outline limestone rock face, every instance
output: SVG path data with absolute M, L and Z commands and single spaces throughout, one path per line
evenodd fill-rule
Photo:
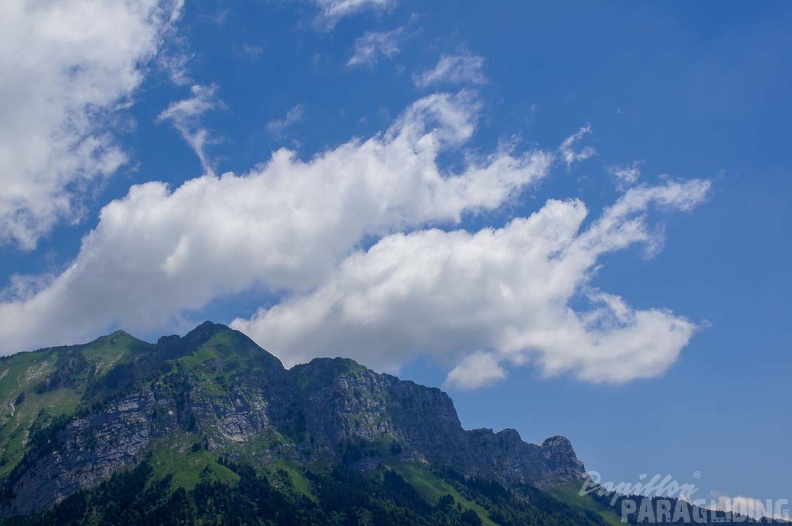
M 24 453 L 3 483 L 0 516 L 6 517 L 45 509 L 78 490 L 94 486 L 119 470 L 137 464 L 153 452 L 170 447 L 177 456 L 185 436 L 218 455 L 235 456 L 241 451 L 261 464 L 282 458 L 305 463 L 328 461 L 358 468 L 391 462 L 419 462 L 505 482 L 545 486 L 579 479 L 585 470 L 566 437 L 555 436 L 538 445 L 525 443 L 513 428 L 495 433 L 490 429 L 463 430 L 450 397 L 445 392 L 374 372 L 348 359 L 317 359 L 286 371 L 279 361 L 243 335 L 224 326 L 206 322 L 182 338 L 176 336 L 164 337 L 156 344 L 147 344 L 120 332 L 85 346 L 41 351 L 39 370 L 49 371 L 34 388 L 45 394 L 56 392 L 81 398 L 77 408 L 54 419 L 37 421 L 29 428 Z M 0 445 L 4 461 L 9 454 L 8 445 Z M 56 363 L 65 363 L 70 369 L 59 370 Z M 13 366 L 7 358 L 0 368 Z M 0 377 L 2 383 L 13 379 Z
M 26 514 L 48 507 L 80 489 L 96 485 L 123 467 L 133 465 L 142 460 L 141 452 L 153 436 L 161 435 L 179 427 L 175 419 L 155 419 L 151 418 L 156 402 L 150 390 L 144 390 L 114 401 L 101 411 L 71 420 L 49 439 L 31 452 L 20 465 L 12 489 L 14 497 L 8 506 L 3 509 L 4 515 Z

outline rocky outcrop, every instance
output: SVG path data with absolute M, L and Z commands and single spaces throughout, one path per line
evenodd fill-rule
M 372 441 L 386 440 L 398 445 L 399 456 L 404 460 L 449 466 L 466 473 L 500 480 L 504 482 L 546 486 L 579 479 L 586 469 L 578 459 L 568 439 L 558 436 L 550 438 L 540 445 L 525 443 L 516 430 L 508 429 L 495 433 L 490 429 L 463 430 L 452 401 L 447 394 L 435 388 L 430 388 L 365 369 L 350 361 L 319 359 L 297 369 L 296 374 L 323 378 L 323 382 L 311 384 L 305 393 L 306 428 L 329 450 L 337 449 L 347 440 L 362 438 Z M 345 362 L 349 363 L 346 369 L 340 366 Z
M 467 432 L 471 449 L 483 458 L 473 468 L 483 475 L 488 475 L 507 482 L 529 484 L 541 487 L 579 480 L 585 471 L 584 465 L 577 457 L 567 437 L 556 436 L 548 439 L 539 445 L 525 443 L 515 429 L 508 429 L 495 433 L 489 429 L 478 429 Z
M 382 462 L 418 462 L 450 467 L 464 474 L 493 478 L 504 482 L 544 486 L 579 479 L 584 469 L 566 437 L 552 437 L 540 445 L 524 443 L 516 430 L 463 430 L 450 397 L 445 392 L 371 371 L 349 359 L 317 359 L 286 371 L 278 360 L 243 335 L 220 325 L 205 323 L 184 337 L 163 337 L 156 345 L 138 346 L 130 362 L 120 364 L 83 390 L 84 403 L 73 416 L 59 420 L 32 436 L 26 455 L 4 482 L 0 516 L 24 514 L 48 507 L 80 489 L 91 487 L 120 469 L 139 463 L 150 450 L 155 439 L 176 435 L 200 438 L 206 448 L 231 457 L 243 449 L 263 463 L 285 457 L 299 462 L 328 461 L 364 468 Z M 60 386 L 72 381 L 72 371 L 58 376 Z
M 152 437 L 164 435 L 179 427 L 175 413 L 168 406 L 160 408 L 161 418 L 153 418 L 158 404 L 151 390 L 144 390 L 114 401 L 98 412 L 68 421 L 54 423 L 47 433 L 39 435 L 39 441 L 6 482 L 10 499 L 6 499 L 0 511 L 3 516 L 26 514 L 51 506 L 78 490 L 96 485 L 120 469 L 138 463 L 142 458 L 142 452 Z

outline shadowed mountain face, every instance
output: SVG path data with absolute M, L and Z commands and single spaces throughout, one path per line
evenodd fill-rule
M 0 394 L 4 410 L 0 418 L 0 478 L 4 480 L 0 516 L 8 517 L 41 511 L 81 490 L 92 488 L 124 469 L 148 462 L 156 474 L 172 477 L 174 486 L 194 487 L 196 480 L 228 477 L 228 469 L 217 460 L 223 458 L 257 467 L 333 465 L 364 473 L 388 466 L 398 470 L 407 467 L 449 469 L 464 476 L 511 485 L 544 487 L 578 481 L 585 469 L 565 437 L 553 437 L 538 445 L 524 443 L 516 431 L 463 430 L 450 397 L 442 391 L 371 371 L 349 359 L 317 359 L 289 370 L 243 334 L 207 321 L 183 337 L 168 336 L 151 345 L 119 331 L 85 345 L 40 350 L 0 359 Z

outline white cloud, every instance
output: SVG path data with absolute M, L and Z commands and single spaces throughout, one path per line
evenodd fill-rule
M 721 495 L 714 502 L 713 500 L 710 509 L 739 514 L 757 519 L 761 519 L 763 517 L 786 521 L 790 521 L 789 504 L 788 500 L 763 500 L 751 497 L 740 496 L 732 497 Z
M 618 297 L 589 289 L 600 256 L 637 243 L 651 242 L 653 235 L 646 224 L 646 212 L 651 206 L 687 211 L 704 199 L 710 183 L 694 181 L 631 189 L 586 229 L 579 230 L 588 212 L 581 201 L 551 201 L 527 219 L 519 218 L 500 229 L 486 229 L 476 232 L 431 230 L 386 236 L 367 251 L 358 251 L 347 258 L 322 286 L 256 313 L 250 320 L 238 319 L 232 325 L 252 336 L 290 365 L 323 354 L 350 356 L 377 368 L 393 369 L 419 355 L 432 355 L 456 365 L 447 378 L 447 385 L 464 388 L 477 387 L 505 376 L 504 366 L 535 361 L 548 376 L 569 371 L 582 380 L 617 383 L 660 375 L 673 363 L 696 329 L 692 322 L 661 309 L 634 310 Z M 588 298 L 589 308 L 576 311 L 571 305 L 582 295 Z
M 573 163 L 585 160 L 596 154 L 596 150 L 590 146 L 586 146 L 578 151 L 574 150 L 574 146 L 581 141 L 588 135 L 591 134 L 591 127 L 587 125 L 574 134 L 564 140 L 559 150 L 562 158 L 568 169 Z
M 280 136 L 286 128 L 298 123 L 303 119 L 304 113 L 304 105 L 298 104 L 289 109 L 286 114 L 282 119 L 277 119 L 270 121 L 267 125 L 267 129 L 272 135 Z
M 467 389 L 477 389 L 506 378 L 506 372 L 501 366 L 497 357 L 490 353 L 482 352 L 476 352 L 464 358 L 448 373 L 445 386 L 450 388 Z
M 483 84 L 487 82 L 487 79 L 483 72 L 484 58 L 480 56 L 468 54 L 459 54 L 461 55 L 442 56 L 437 65 L 433 68 L 422 73 L 413 75 L 413 80 L 416 87 L 423 88 L 437 84 L 462 84 L 466 83 Z
M 241 51 L 249 57 L 254 59 L 261 56 L 267 52 L 267 48 L 263 46 L 259 45 L 249 44 L 243 44 Z
M 372 66 L 378 62 L 381 57 L 391 58 L 400 52 L 399 45 L 400 40 L 405 28 L 398 28 L 393 30 L 385 32 L 367 32 L 356 40 L 354 46 L 354 53 L 347 63 L 349 67 L 363 65 Z
M 617 188 L 622 191 L 636 184 L 640 178 L 640 166 L 643 161 L 635 161 L 628 165 L 619 165 L 609 166 L 607 169 L 613 178 Z
M 125 1 L 62 0 L 57 2 L 35 2 L 23 0 L 5 0 L 0 5 L 0 105 L 0 208 L 0 245 L 12 243 L 29 250 L 61 220 L 72 221 L 79 217 L 81 199 L 87 186 L 114 172 L 126 161 L 126 157 L 111 136 L 107 118 L 126 101 L 140 84 L 146 63 L 152 58 L 180 12 L 182 2 L 157 0 Z
M 170 121 L 197 155 L 205 172 L 213 175 L 214 171 L 211 163 L 206 155 L 205 148 L 209 139 L 208 130 L 201 125 L 201 117 L 208 111 L 217 107 L 219 102 L 215 99 L 216 85 L 206 86 L 194 85 L 191 89 L 192 96 L 190 98 L 175 102 L 170 105 L 158 115 L 158 122 Z
M 132 331 L 172 329 L 189 311 L 200 308 L 217 297 L 257 287 L 296 293 L 320 286 L 361 240 L 423 225 L 457 223 L 465 213 L 495 209 L 547 174 L 553 155 L 539 151 L 515 152 L 501 150 L 486 156 L 469 156 L 459 173 L 451 173 L 437 164 L 440 152 L 462 148 L 474 132 L 480 105 L 470 93 L 435 94 L 419 100 L 406 109 L 387 131 L 365 140 L 353 140 L 303 162 L 293 152 L 283 149 L 274 153 L 270 161 L 244 176 L 228 174 L 195 178 L 172 191 L 164 183 L 152 182 L 132 187 L 124 199 L 112 202 L 102 209 L 98 226 L 84 238 L 79 255 L 66 271 L 56 276 L 17 277 L 0 304 L 0 351 L 6 353 L 89 338 L 116 324 Z M 194 115 L 207 106 L 196 99 L 174 107 L 167 115 Z
M 384 10 L 389 9 L 396 5 L 396 0 L 312 0 L 320 8 L 323 21 L 330 27 L 334 26 L 338 21 L 346 17 L 368 10 Z
M 161 50 L 158 54 L 156 62 L 159 68 L 167 74 L 172 83 L 178 86 L 185 86 L 191 84 L 192 80 L 189 73 L 189 63 L 196 55 L 187 51 L 187 46 L 186 41 L 182 38 L 171 39 L 176 43 L 172 46 L 176 49 Z

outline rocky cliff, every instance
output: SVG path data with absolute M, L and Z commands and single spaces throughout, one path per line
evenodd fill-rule
M 0 394 L 7 409 L 0 419 L 0 477 L 4 478 L 0 516 L 25 514 L 46 508 L 81 489 L 94 486 L 114 473 L 152 458 L 166 464 L 178 455 L 193 453 L 197 462 L 208 462 L 204 469 L 215 469 L 207 458 L 239 458 L 259 466 L 274 462 L 343 464 L 362 471 L 381 464 L 415 463 L 450 467 L 461 473 L 511 483 L 529 484 L 541 487 L 578 479 L 585 470 L 565 437 L 552 437 L 540 445 L 524 443 L 516 431 L 463 430 L 452 402 L 445 392 L 374 372 L 348 359 L 317 359 L 286 371 L 280 362 L 241 333 L 207 321 L 184 337 L 170 336 L 150 345 L 119 331 L 86 345 L 37 351 L 0 359 Z

